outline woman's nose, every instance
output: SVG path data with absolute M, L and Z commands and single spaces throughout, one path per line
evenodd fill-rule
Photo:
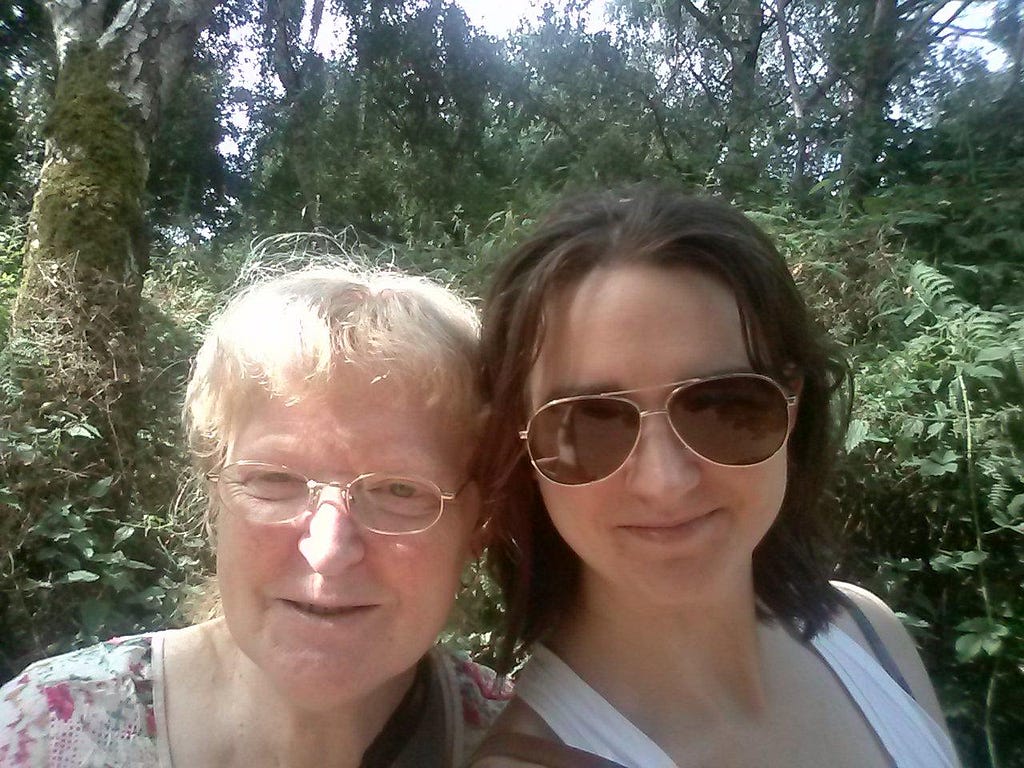
M 362 560 L 365 554 L 365 543 L 362 530 L 351 516 L 342 489 L 325 487 L 313 498 L 307 527 L 299 541 L 299 551 L 314 572 L 327 576 L 336 575 Z
M 693 451 L 683 444 L 675 433 L 664 410 L 645 414 L 641 422 L 639 441 L 627 461 L 626 472 L 631 491 L 639 495 L 655 498 L 665 495 L 677 495 L 690 490 L 699 482 L 702 461 Z

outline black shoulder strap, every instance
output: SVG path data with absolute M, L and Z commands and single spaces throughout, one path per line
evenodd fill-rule
M 418 665 L 412 685 L 397 708 L 365 752 L 360 763 L 360 768 L 386 768 L 392 765 L 409 743 L 423 721 L 430 691 L 431 669 L 429 657 L 424 657 Z
M 847 595 L 840 591 L 841 602 L 866 639 L 871 650 L 879 663 L 890 677 L 909 695 L 914 698 L 913 692 L 892 656 L 883 642 L 877 631 L 858 604 Z
M 624 768 L 621 764 L 579 749 L 557 742 L 530 735 L 502 732 L 492 732 L 483 740 L 470 761 L 470 768 L 486 757 L 506 757 L 521 760 L 550 768 Z

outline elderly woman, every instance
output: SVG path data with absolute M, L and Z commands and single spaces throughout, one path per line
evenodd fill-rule
M 840 440 L 846 370 L 837 352 L 813 322 L 782 257 L 764 233 L 738 211 L 721 202 L 686 197 L 660 189 L 639 188 L 574 199 L 553 212 L 501 267 L 484 310 L 483 355 L 493 409 L 481 460 L 494 502 L 492 559 L 507 599 L 506 665 L 517 650 L 534 652 L 517 682 L 517 693 L 480 754 L 479 768 L 524 765 L 657 767 L 732 766 L 951 768 L 958 765 L 933 689 L 911 639 L 884 603 L 862 589 L 830 582 L 817 530 L 829 471 Z
M 341 268 L 319 268 L 280 277 L 250 288 L 234 298 L 214 322 L 199 353 L 187 392 L 184 414 L 190 449 L 208 490 L 222 617 L 182 629 L 124 638 L 34 664 L 0 691 L 0 764 L 15 766 L 453 766 L 461 763 L 502 704 L 487 671 L 435 648 L 479 528 L 479 493 L 468 472 L 480 425 L 481 398 L 476 385 L 478 325 L 472 308 L 445 289 L 425 280 L 392 273 L 357 273 Z

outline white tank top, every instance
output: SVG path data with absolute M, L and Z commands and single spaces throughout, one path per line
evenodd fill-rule
M 619 763 L 628 768 L 680 768 L 661 748 L 586 683 L 550 650 L 538 643 L 531 659 L 516 680 L 516 695 L 531 707 L 567 745 L 588 751 Z M 833 627 L 813 638 L 812 644 L 826 664 L 831 668 L 878 737 L 896 768 L 955 768 L 959 765 L 954 748 L 946 734 L 922 707 L 888 675 L 872 655 L 841 630 Z

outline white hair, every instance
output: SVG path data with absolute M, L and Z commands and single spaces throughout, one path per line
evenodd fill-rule
M 205 474 L 223 460 L 231 433 L 255 398 L 282 398 L 290 402 L 328 392 L 336 375 L 351 366 L 377 377 L 386 377 L 424 396 L 424 408 L 435 404 L 448 410 L 455 424 L 464 424 L 468 434 L 475 434 L 484 405 L 477 382 L 479 322 L 475 308 L 450 290 L 430 280 L 390 270 L 335 266 L 306 268 L 259 282 L 238 292 L 213 321 L 196 358 L 186 395 L 183 414 L 188 442 L 196 469 Z

